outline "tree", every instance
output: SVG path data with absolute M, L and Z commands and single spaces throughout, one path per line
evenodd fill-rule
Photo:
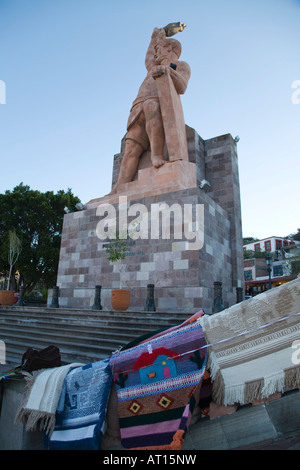
M 300 241 L 300 228 L 298 228 L 296 233 L 289 235 L 288 239 L 289 238 L 292 238 L 293 240 Z
M 12 270 L 18 259 L 22 249 L 22 245 L 21 241 L 16 234 L 15 230 L 13 230 L 9 232 L 9 252 L 8 256 L 9 266 L 9 271 L 7 289 L 8 290 L 10 289 L 10 285 L 11 279 Z
M 243 240 L 243 245 L 244 245 L 258 241 L 258 239 L 253 237 L 244 237 Z
M 47 288 L 51 287 L 56 284 L 62 226 L 65 205 L 72 211 L 76 210 L 75 205 L 80 202 L 79 198 L 73 195 L 70 188 L 66 192 L 61 190 L 56 193 L 49 191 L 42 193 L 21 183 L 11 191 L 7 190 L 4 194 L 0 194 L 0 271 L 5 272 L 10 271 L 7 257 L 3 255 L 7 252 L 7 234 L 13 229 L 22 243 L 22 251 L 12 271 L 19 271 L 21 280 L 29 292 L 40 282 Z

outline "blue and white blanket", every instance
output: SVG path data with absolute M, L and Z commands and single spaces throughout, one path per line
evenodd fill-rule
M 112 381 L 112 376 L 109 364 L 109 357 L 107 359 L 72 369 L 66 376 L 56 414 L 56 422 L 54 431 L 48 440 L 47 447 L 53 450 L 99 450 L 101 445 L 104 430 L 107 407 Z

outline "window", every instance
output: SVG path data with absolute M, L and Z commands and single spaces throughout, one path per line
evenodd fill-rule
M 276 250 L 279 250 L 282 246 L 282 240 L 280 240 L 276 239 Z
M 258 244 L 254 244 L 254 251 L 256 252 L 260 252 L 260 243 L 256 243 Z
M 252 270 L 245 270 L 244 273 L 244 277 L 246 281 L 252 280 Z
M 283 266 L 281 265 L 277 265 L 273 266 L 273 276 L 275 277 L 284 275 L 283 274 Z
M 271 241 L 269 240 L 264 242 L 265 246 L 265 251 L 271 251 Z

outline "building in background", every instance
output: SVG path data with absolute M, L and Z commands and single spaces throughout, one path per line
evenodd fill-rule
M 244 252 L 244 267 L 245 289 L 245 295 L 253 296 L 271 288 L 275 287 L 296 278 L 300 271 L 300 242 L 292 239 L 272 236 L 272 237 L 254 241 L 243 246 Z
M 243 246 L 244 251 L 254 251 L 255 253 L 260 252 L 274 252 L 281 249 L 289 248 L 295 246 L 300 243 L 292 239 L 285 238 L 272 236 L 272 237 L 254 241 Z

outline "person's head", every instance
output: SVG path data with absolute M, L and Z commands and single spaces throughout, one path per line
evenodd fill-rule
M 170 38 L 165 38 L 167 39 L 163 39 L 159 40 L 155 47 L 155 59 L 157 64 L 161 64 L 164 59 L 171 60 L 176 60 L 180 57 L 181 53 L 181 46 L 180 42 L 174 39 Z

